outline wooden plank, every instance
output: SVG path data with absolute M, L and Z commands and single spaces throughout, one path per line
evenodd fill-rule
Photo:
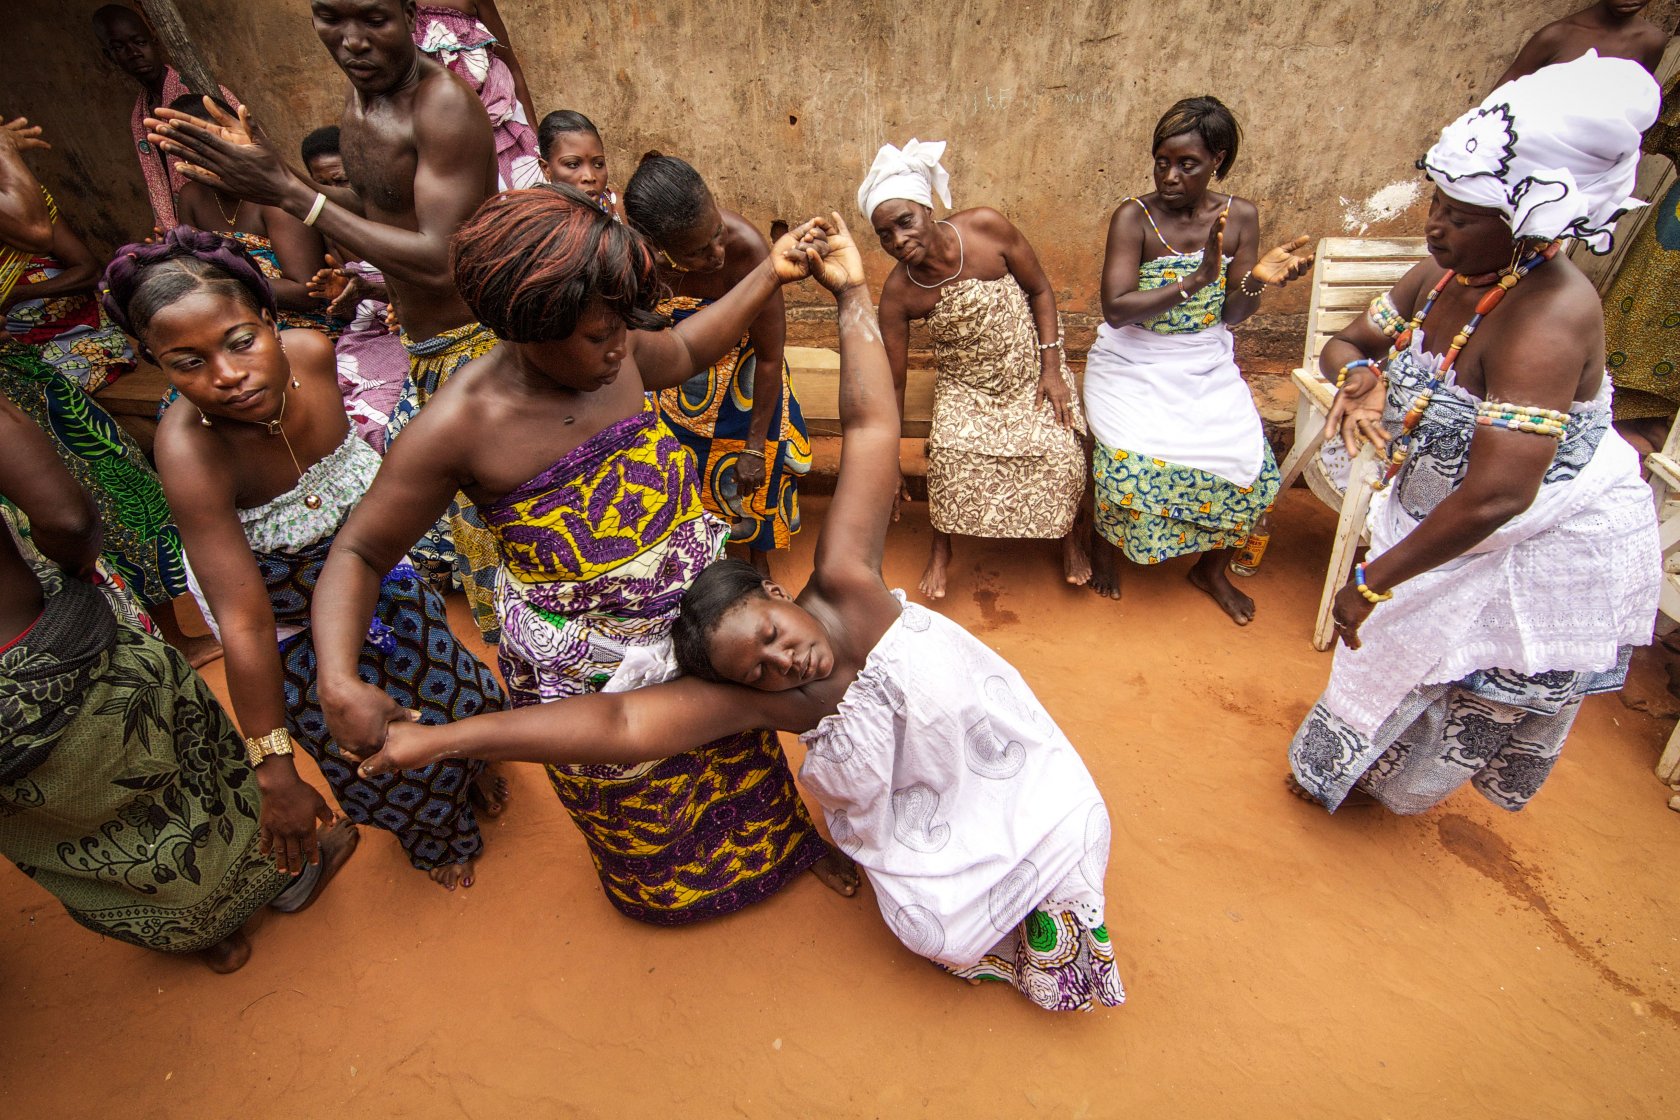
M 174 0 L 139 0 L 144 12 L 166 50 L 167 57 L 192 92 L 218 97 L 220 88 L 211 70 L 200 55 L 190 37 Z
M 1363 311 L 1368 308 L 1372 300 L 1390 290 L 1392 286 L 1370 285 L 1357 286 L 1326 286 L 1322 293 L 1319 306 L 1320 310 L 1339 309 L 1352 309 Z
M 99 404 L 115 416 L 154 417 L 160 401 L 170 386 L 167 377 L 159 367 L 143 362 L 134 370 L 99 390 L 93 397 Z
M 1353 261 L 1343 261 L 1332 259 L 1327 263 L 1315 264 L 1315 270 L 1322 278 L 1322 282 L 1328 285 L 1349 285 L 1353 284 L 1390 286 L 1404 276 L 1416 262 L 1415 260 Z
M 837 352 L 824 348 L 789 347 L 786 352 L 793 386 L 812 435 L 831 435 L 839 433 L 839 357 Z M 906 438 L 924 438 L 930 433 L 935 374 L 933 370 L 913 369 L 907 372 L 904 415 L 900 429 Z
M 1321 239 L 1316 253 L 1320 259 L 1355 260 L 1389 258 L 1418 259 L 1427 252 L 1425 239 L 1420 237 L 1387 239 L 1375 238 L 1351 238 L 1332 237 Z

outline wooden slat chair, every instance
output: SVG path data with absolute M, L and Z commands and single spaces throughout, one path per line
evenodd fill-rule
M 1291 373 L 1298 392 L 1294 442 L 1280 469 L 1284 491 L 1303 475 L 1311 492 L 1340 514 L 1314 629 L 1313 644 L 1319 651 L 1331 648 L 1334 628 L 1329 614 L 1335 593 L 1346 581 L 1362 536 L 1371 495 L 1369 485 L 1351 485 L 1344 493 L 1322 468 L 1318 455 L 1326 437 L 1326 419 L 1336 390 L 1318 373 L 1319 354 L 1332 337 L 1364 312 L 1375 297 L 1388 290 L 1427 253 L 1423 238 L 1384 239 L 1324 238 L 1318 244 L 1302 365 Z M 1365 479 L 1372 468 L 1374 452 L 1368 445 L 1355 457 L 1350 478 Z
M 1680 622 L 1680 420 L 1676 420 L 1662 449 L 1646 457 L 1659 528 L 1659 539 L 1663 561 L 1663 572 L 1659 603 L 1660 614 Z M 1657 767 L 1657 775 L 1666 782 L 1680 781 L 1680 723 L 1668 740 Z

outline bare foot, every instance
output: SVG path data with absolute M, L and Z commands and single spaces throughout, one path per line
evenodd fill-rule
M 494 820 L 503 814 L 510 796 L 510 785 L 495 766 L 487 765 L 474 781 L 469 795 L 477 815 Z
M 232 973 L 243 967 L 249 960 L 252 952 L 250 943 L 241 930 L 236 932 L 207 949 L 200 951 L 199 956 L 212 971 L 222 975 Z
M 1188 578 L 1193 585 L 1207 594 L 1240 626 L 1245 626 L 1254 618 L 1255 606 L 1253 599 L 1236 588 L 1230 581 L 1226 571 L 1230 549 L 1205 552 L 1190 570 Z
M 825 885 L 842 896 L 851 897 L 857 893 L 861 880 L 854 860 L 830 846 L 824 856 L 808 869 Z
M 931 600 L 941 599 L 945 596 L 947 587 L 947 572 L 951 554 L 951 544 L 949 535 L 935 532 L 927 566 L 919 584 L 919 588 L 924 597 Z
M 309 894 L 303 902 L 287 912 L 294 914 L 304 911 L 317 900 L 329 882 L 344 865 L 359 845 L 360 830 L 346 818 L 341 817 L 332 824 L 318 828 L 317 834 L 320 850 L 321 872 Z
M 468 860 L 462 862 L 442 865 L 427 872 L 433 881 L 443 886 L 450 891 L 454 891 L 457 887 L 470 888 L 474 881 L 473 875 L 474 861 Z
M 1091 535 L 1091 549 L 1090 553 L 1091 573 L 1088 586 L 1099 595 L 1116 600 L 1121 599 L 1121 587 L 1118 569 L 1118 549 L 1093 528 Z
M 1092 579 L 1092 564 L 1079 533 L 1075 529 L 1071 529 L 1062 541 L 1062 551 L 1065 579 L 1068 584 L 1076 586 L 1086 585 Z

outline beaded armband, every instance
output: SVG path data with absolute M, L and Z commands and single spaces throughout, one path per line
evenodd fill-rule
M 1387 338 L 1395 339 L 1407 325 L 1407 320 L 1397 309 L 1386 292 L 1373 299 L 1367 311 L 1367 316 L 1375 327 Z
M 1476 414 L 1476 424 L 1547 436 L 1562 441 L 1565 437 L 1570 419 L 1567 413 L 1535 407 L 1515 405 L 1504 402 L 1488 401 L 1480 405 Z

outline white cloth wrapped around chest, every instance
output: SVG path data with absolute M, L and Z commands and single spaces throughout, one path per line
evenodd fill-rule
M 802 738 L 809 750 L 799 777 L 824 808 L 834 842 L 865 869 L 890 928 L 913 952 L 958 968 L 973 964 L 1036 908 L 1072 910 L 1092 928 L 1101 923 L 1110 826 L 1104 802 L 1080 757 L 1014 668 L 954 622 L 908 603 L 899 619 L 881 639 L 834 714 Z

